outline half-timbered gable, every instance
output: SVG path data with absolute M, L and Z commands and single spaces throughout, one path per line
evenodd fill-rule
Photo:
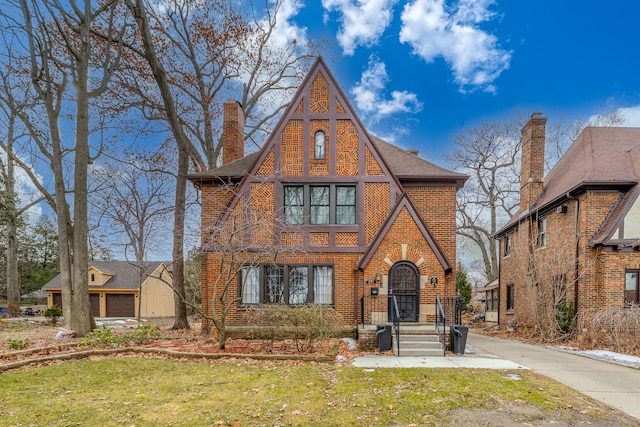
M 238 286 L 229 289 L 239 304 L 231 316 L 233 322 L 240 323 L 244 307 L 273 303 L 298 304 L 315 303 L 332 306 L 341 313 L 347 325 L 355 325 L 362 317 L 360 300 L 375 286 L 382 289 L 381 296 L 388 293 L 388 275 L 405 267 L 415 272 L 411 302 L 415 309 L 404 321 L 429 321 L 436 295 L 455 295 L 455 195 L 467 176 L 448 171 L 418 157 L 417 153 L 399 148 L 368 133 L 323 60 L 319 57 L 261 150 L 243 157 L 229 156 L 226 163 L 214 170 L 189 177 L 202 191 L 203 305 L 207 311 L 223 266 L 238 270 Z M 223 151 L 243 152 L 232 146 L 244 143 L 231 125 L 225 136 L 236 135 L 235 139 L 223 137 Z M 221 242 L 233 240 L 236 247 L 243 246 L 242 254 L 231 258 Z M 238 105 L 231 100 L 225 107 L 225 113 L 240 114 Z M 433 281 L 442 284 L 425 291 L 425 283 Z M 244 120 L 231 118 L 230 123 L 240 123 Z

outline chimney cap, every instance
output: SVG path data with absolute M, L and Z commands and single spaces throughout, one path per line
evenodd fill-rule
M 419 152 L 419 150 L 415 148 L 411 148 L 407 150 L 410 154 L 412 154 L 416 156 L 418 156 Z
M 538 118 L 542 116 L 542 112 L 533 112 L 530 117 L 533 118 Z

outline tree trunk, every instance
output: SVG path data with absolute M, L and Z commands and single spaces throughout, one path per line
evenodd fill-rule
M 7 137 L 7 158 L 6 195 L 7 209 L 6 222 L 7 252 L 6 257 L 7 299 L 9 303 L 19 307 L 20 301 L 20 280 L 18 266 L 18 251 L 16 238 L 17 230 L 17 218 L 15 192 L 15 172 L 12 158 L 13 152 L 13 126 L 14 120 L 12 116 L 9 126 L 9 133 Z
M 148 18 L 143 0 L 128 0 L 127 5 L 134 16 L 141 34 L 144 47 L 145 57 L 150 66 L 154 78 L 159 88 L 168 122 L 171 128 L 178 150 L 178 174 L 176 187 L 172 260 L 175 315 L 173 329 L 190 329 L 186 314 L 186 305 L 184 301 L 184 251 L 183 247 L 184 237 L 184 221 L 186 198 L 186 175 L 188 171 L 188 155 L 190 143 L 181 124 L 166 73 L 158 57 L 154 43 L 154 39 L 148 22 Z

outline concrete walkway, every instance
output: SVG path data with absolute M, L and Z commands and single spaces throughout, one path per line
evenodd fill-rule
M 471 333 L 468 338 L 465 356 L 448 356 L 444 358 L 422 357 L 364 356 L 354 360 L 353 366 L 368 368 L 418 367 L 433 368 L 475 368 L 498 369 L 530 369 L 555 380 L 640 420 L 640 370 L 593 359 L 552 349 L 542 346 L 526 344 L 518 341 L 498 338 Z

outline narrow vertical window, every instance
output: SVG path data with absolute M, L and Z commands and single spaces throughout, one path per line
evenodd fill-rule
M 260 304 L 260 292 L 259 269 L 258 267 L 243 267 L 240 271 L 240 291 L 239 293 L 242 297 L 242 304 Z
M 330 218 L 330 186 L 310 186 L 310 224 L 329 224 Z
M 508 284 L 506 290 L 506 310 L 509 311 L 513 311 L 514 309 L 514 284 Z
M 296 225 L 303 224 L 304 220 L 304 186 L 286 186 L 284 189 L 284 196 L 285 222 L 290 225 Z
M 634 270 L 636 271 L 626 271 L 625 278 L 625 304 L 627 305 L 640 304 L 640 284 L 639 275 L 640 271 Z
M 537 244 L 538 242 L 538 247 L 545 247 L 547 242 L 547 224 L 546 217 L 543 217 L 538 219 L 538 237 Z
M 325 132 L 321 130 L 317 130 L 315 134 L 314 139 L 315 155 L 315 159 L 325 159 L 326 153 L 326 143 Z
M 95 282 L 95 277 L 94 273 L 91 273 L 91 277 L 90 281 L 93 282 Z
M 269 304 L 286 303 L 284 296 L 285 296 L 283 267 L 279 266 L 265 266 L 265 289 L 264 294 L 265 298 L 265 302 Z
M 336 224 L 356 224 L 356 186 L 336 186 Z
M 510 255 L 511 245 L 511 239 L 510 234 L 506 234 L 504 238 L 504 255 L 505 257 Z
M 294 305 L 304 304 L 308 302 L 309 278 L 309 266 L 289 266 L 288 287 L 289 304 Z
M 318 304 L 333 304 L 333 267 L 329 266 L 313 266 L 313 280 L 314 302 Z

